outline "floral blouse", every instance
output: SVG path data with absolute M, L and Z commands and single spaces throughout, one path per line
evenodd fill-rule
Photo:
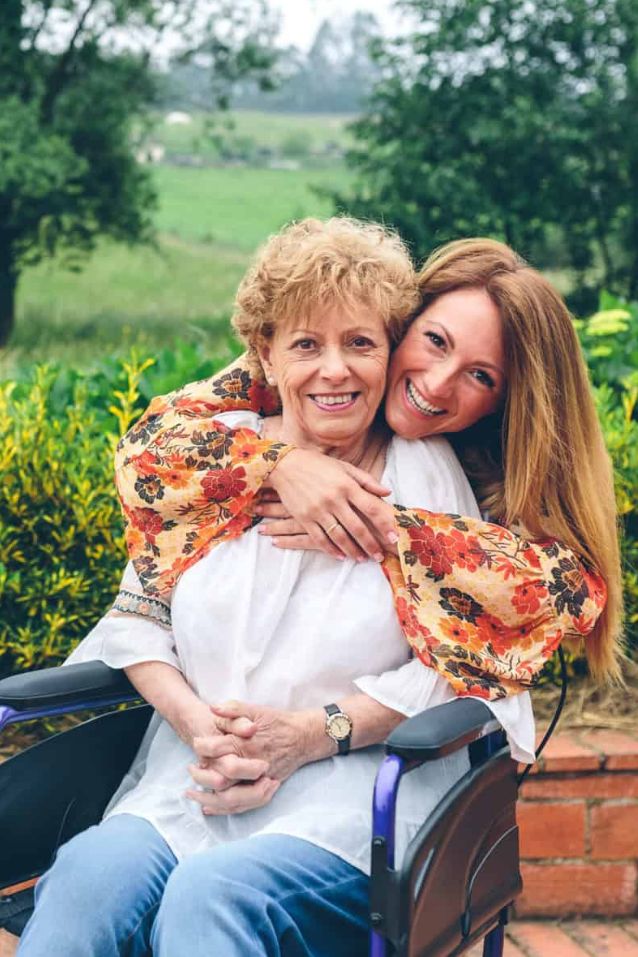
M 544 665 L 564 637 L 587 637 L 605 604 L 606 590 L 604 580 L 568 549 L 553 539 L 533 542 L 505 528 L 482 520 L 396 506 L 399 557 L 387 554 L 382 567 L 391 586 L 401 627 L 417 658 L 447 679 L 456 693 L 494 700 L 533 687 Z M 165 624 L 170 624 L 170 594 L 182 574 L 219 542 L 237 536 L 258 521 L 250 513 L 250 505 L 270 472 L 291 447 L 261 438 L 248 429 L 231 430 L 213 419 L 217 413 L 247 409 L 265 416 L 279 411 L 278 393 L 252 378 L 246 358 L 242 357 L 216 376 L 154 399 L 141 419 L 120 441 L 116 455 L 116 480 L 124 512 L 126 540 L 130 556 L 145 593 L 141 603 L 138 596 L 119 593 L 115 610 L 146 614 Z

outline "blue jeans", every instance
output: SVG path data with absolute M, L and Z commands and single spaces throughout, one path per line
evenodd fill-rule
M 142 957 L 150 952 L 159 957 L 365 957 L 367 950 L 368 877 L 336 856 L 304 840 L 281 835 L 265 835 L 231 843 L 195 855 L 178 864 L 166 842 L 151 824 L 135 815 L 114 816 L 76 836 L 60 849 L 53 865 L 37 884 L 35 910 L 23 933 L 17 957 Z

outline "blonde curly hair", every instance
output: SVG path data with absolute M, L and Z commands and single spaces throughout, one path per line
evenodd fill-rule
M 293 318 L 309 318 L 316 309 L 337 304 L 347 309 L 363 304 L 375 311 L 383 320 L 393 344 L 403 335 L 406 323 L 419 303 L 416 274 L 406 246 L 397 234 L 378 224 L 362 222 L 353 218 L 337 216 L 324 221 L 312 217 L 291 223 L 266 241 L 240 284 L 236 297 L 232 325 L 247 348 L 254 370 L 263 376 L 257 353 L 257 346 L 271 340 L 277 328 L 286 324 Z

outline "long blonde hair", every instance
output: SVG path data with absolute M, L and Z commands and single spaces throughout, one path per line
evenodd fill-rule
M 510 525 L 521 524 L 532 539 L 550 535 L 568 546 L 604 577 L 608 592 L 607 604 L 585 646 L 589 665 L 594 678 L 619 678 L 621 655 L 622 590 L 613 470 L 594 405 L 587 370 L 566 304 L 548 281 L 505 244 L 489 239 L 475 238 L 450 242 L 433 253 L 424 264 L 419 276 L 423 309 L 441 294 L 460 288 L 485 288 L 499 310 L 503 327 L 507 384 L 503 409 L 452 438 L 481 504 L 494 520 Z

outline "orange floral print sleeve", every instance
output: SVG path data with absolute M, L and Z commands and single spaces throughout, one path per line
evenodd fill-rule
M 213 416 L 225 411 L 248 409 L 268 415 L 278 410 L 278 395 L 252 379 L 244 357 L 216 377 L 191 384 L 154 400 L 141 418 L 118 443 L 115 459 L 115 479 L 123 511 L 127 549 L 145 594 L 159 599 L 168 597 L 180 576 L 218 542 L 238 536 L 257 521 L 250 513 L 250 504 L 273 468 L 292 447 L 261 439 L 250 429 L 229 430 Z
M 387 556 L 382 566 L 392 588 L 397 611 L 404 633 L 417 657 L 448 680 L 457 694 L 497 699 L 533 686 L 546 662 L 564 637 L 588 635 L 607 600 L 604 581 L 557 541 L 532 542 L 508 529 L 480 520 L 395 506 L 399 556 Z M 116 479 L 124 513 L 128 549 L 145 594 L 166 600 L 181 574 L 218 542 L 238 536 L 254 523 L 249 506 L 272 469 L 291 447 L 263 439 L 248 429 L 231 430 L 213 419 L 217 413 L 246 409 L 266 416 L 279 410 L 277 393 L 252 378 L 245 356 L 217 375 L 154 400 L 138 423 L 121 439 L 116 456 Z
M 542 667 L 565 637 L 584 637 L 590 633 L 606 602 L 606 588 L 603 579 L 577 559 L 573 552 L 554 540 L 532 542 L 500 526 L 476 519 L 396 506 L 399 557 L 391 556 L 384 563 L 384 570 L 393 590 L 396 608 L 404 632 L 416 655 L 448 680 L 458 695 L 472 695 L 493 700 L 535 685 Z

